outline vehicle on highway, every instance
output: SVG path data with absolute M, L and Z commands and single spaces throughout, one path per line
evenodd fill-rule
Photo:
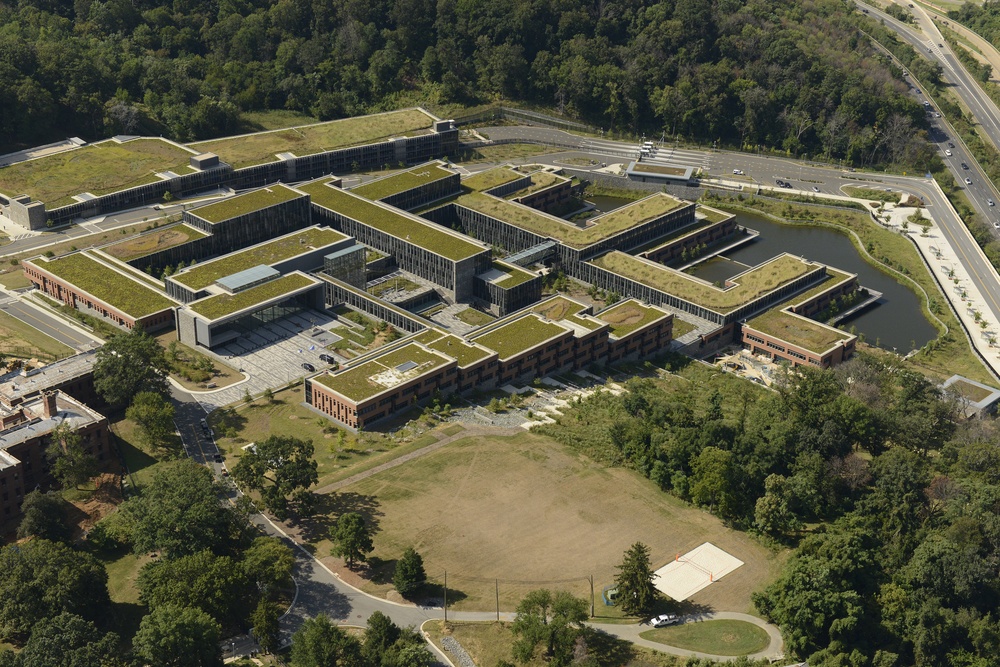
M 677 614 L 662 614 L 651 619 L 650 618 L 649 624 L 655 628 L 665 627 L 679 623 L 681 619 Z
M 934 115 L 934 117 L 939 118 L 941 117 L 941 114 L 939 112 L 935 112 Z
M 967 170 L 969 169 L 969 167 L 967 163 L 963 162 L 961 164 L 962 169 Z
M 784 187 L 785 186 L 785 182 L 783 180 L 778 179 L 774 182 L 780 187 Z
M 820 191 L 820 189 L 816 186 L 812 186 L 812 190 L 815 192 L 819 193 Z
M 950 157 L 951 156 L 953 155 L 952 151 L 950 149 L 946 149 L 945 154 Z
M 948 142 L 948 148 L 954 149 L 955 147 L 954 143 L 950 142 Z
M 989 199 L 987 200 L 988 206 L 992 207 L 995 206 L 995 202 L 991 199 Z
M 966 177 L 965 180 L 966 185 L 971 185 L 972 183 L 971 178 Z
M 922 94 L 920 90 L 918 88 L 915 93 L 919 95 Z M 925 104 L 928 104 L 926 101 Z
M 315 368 L 312 364 L 306 363 L 302 363 L 301 365 L 302 369 L 303 369 L 309 372 L 315 372 Z
M 994 222 L 993 224 L 994 228 L 999 229 L 1000 229 L 1000 222 Z
M 943 44 L 939 43 L 938 46 L 939 48 L 943 48 Z
M 739 169 L 733 169 L 732 173 L 735 175 L 744 175 L 744 174 L 743 170 Z

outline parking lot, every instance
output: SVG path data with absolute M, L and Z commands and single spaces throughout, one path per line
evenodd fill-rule
M 314 311 L 303 311 L 261 326 L 245 333 L 239 338 L 212 351 L 219 359 L 243 372 L 249 378 L 239 383 L 213 392 L 195 394 L 200 402 L 209 410 L 241 400 L 247 391 L 256 396 L 268 388 L 275 389 L 313 372 L 303 368 L 303 364 L 309 364 L 317 371 L 329 368 L 330 364 L 320 360 L 320 354 L 334 354 L 325 348 L 342 338 L 330 330 L 343 326 L 331 315 Z

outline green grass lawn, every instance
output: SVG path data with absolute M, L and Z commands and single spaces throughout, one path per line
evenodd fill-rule
M 681 625 L 648 630 L 640 634 L 641 638 L 675 647 L 716 655 L 736 656 L 753 654 L 763 650 L 769 645 L 770 639 L 765 630 L 751 623 L 735 620 L 711 620 L 702 622 L 686 623 Z
M 72 355 L 75 351 L 68 346 L 50 337 L 20 320 L 4 312 L 0 312 L 0 352 L 15 357 L 23 359 L 36 358 L 47 361 L 51 361 Z
M 31 281 L 26 277 L 22 270 L 18 268 L 0 275 L 0 282 L 6 289 L 17 289 L 29 287 L 32 285 Z
M 240 116 L 248 127 L 248 131 L 266 131 L 319 123 L 319 119 L 300 112 L 288 110 L 269 110 L 267 111 L 244 112 Z

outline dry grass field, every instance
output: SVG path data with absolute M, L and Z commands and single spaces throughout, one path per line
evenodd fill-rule
M 541 587 L 564 588 L 589 599 L 588 576 L 593 575 L 598 597 L 603 586 L 611 583 L 624 551 L 637 540 L 650 546 L 654 568 L 708 540 L 745 562 L 744 566 L 693 597 L 690 603 L 718 610 L 751 612 L 750 594 L 773 580 L 785 560 L 738 531 L 727 529 L 719 520 L 664 493 L 640 475 L 624 469 L 610 469 L 575 454 L 547 437 L 527 433 L 514 437 L 465 438 L 405 465 L 373 476 L 344 489 L 330 501 L 335 512 L 360 511 L 378 526 L 374 555 L 388 562 L 398 557 L 406 547 L 412 545 L 422 554 L 429 577 L 437 583 L 448 573 L 449 600 L 457 609 L 494 609 L 494 579 L 499 579 L 501 608 L 512 609 L 526 591 Z M 391 564 L 375 570 L 366 586 L 370 592 L 383 595 L 390 589 Z M 317 544 L 320 555 L 330 553 L 328 541 Z M 596 615 L 608 613 L 598 598 Z

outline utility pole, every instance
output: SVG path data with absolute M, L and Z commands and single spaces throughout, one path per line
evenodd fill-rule
M 593 575 L 590 575 L 589 578 L 591 593 L 591 607 L 590 616 L 592 619 L 595 615 L 595 601 L 594 582 Z
M 444 571 L 444 622 L 447 623 L 447 573 L 448 572 Z
M 497 619 L 498 623 L 500 621 L 499 598 L 498 579 L 495 579 L 496 603 Z

